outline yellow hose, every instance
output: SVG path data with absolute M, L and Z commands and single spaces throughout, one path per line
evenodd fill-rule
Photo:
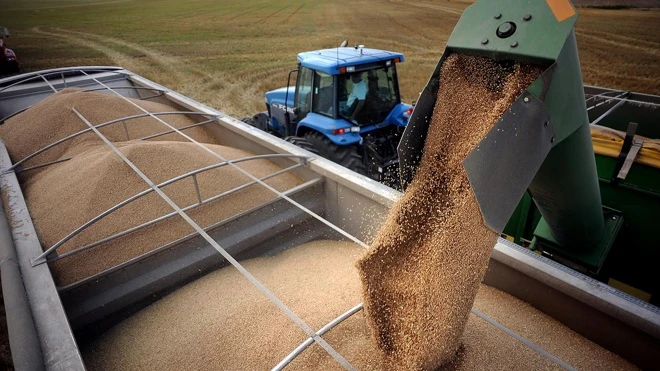
M 591 125 L 591 133 L 594 151 L 597 154 L 610 157 L 617 158 L 621 150 L 625 136 L 625 132 L 620 131 L 597 125 Z M 640 139 L 644 141 L 642 146 L 634 162 L 660 169 L 660 140 L 656 139 L 652 139 L 636 135 L 634 139 Z

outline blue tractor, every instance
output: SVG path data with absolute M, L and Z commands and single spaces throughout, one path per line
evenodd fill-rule
M 396 148 L 412 111 L 412 106 L 401 102 L 396 69 L 396 65 L 404 61 L 403 54 L 388 51 L 364 48 L 363 46 L 326 49 L 298 54 L 298 68 L 289 73 L 287 87 L 267 92 L 265 96 L 267 110 L 243 121 L 329 159 L 359 173 L 398 188 L 398 158 Z M 293 73 L 297 73 L 295 86 L 289 86 Z

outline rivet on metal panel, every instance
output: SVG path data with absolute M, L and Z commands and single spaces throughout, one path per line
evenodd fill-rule
M 488 38 L 484 38 L 483 40 L 482 38 L 481 44 L 485 45 L 489 42 Z
M 549 125 L 549 121 L 545 121 L 544 123 L 544 127 L 547 127 Z
M 516 41 L 514 41 L 509 45 L 514 48 L 518 46 L 518 42 Z
M 531 20 L 532 16 L 531 14 L 526 14 L 523 16 L 523 20 L 526 21 L 527 21 Z
M 555 139 L 555 137 L 553 136 L 550 141 L 552 143 L 554 143 Z
M 529 102 L 529 97 L 526 97 L 523 99 L 525 103 Z
M 493 17 L 496 19 L 500 19 L 502 16 L 502 14 L 500 13 L 497 14 Z

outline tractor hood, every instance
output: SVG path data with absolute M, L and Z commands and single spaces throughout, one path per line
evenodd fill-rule
M 265 93 L 265 99 L 267 104 L 271 106 L 278 105 L 286 105 L 286 107 L 292 108 L 294 103 L 295 85 L 290 87 L 284 87 L 270 91 Z M 288 97 L 287 94 L 287 89 L 288 91 Z

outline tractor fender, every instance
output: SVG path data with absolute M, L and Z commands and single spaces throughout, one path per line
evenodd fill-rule
M 296 135 L 301 137 L 310 131 L 315 131 L 324 135 L 334 143 L 341 146 L 361 144 L 362 138 L 359 133 L 349 131 L 349 129 L 354 126 L 344 120 L 334 119 L 321 115 L 313 113 L 309 113 L 304 119 L 299 122 Z M 333 134 L 333 130 L 342 128 L 347 131 L 343 134 Z
M 410 105 L 404 103 L 400 103 L 395 106 L 385 120 L 386 123 L 400 126 L 404 127 L 407 126 L 410 116 L 405 113 L 410 109 L 414 107 Z

